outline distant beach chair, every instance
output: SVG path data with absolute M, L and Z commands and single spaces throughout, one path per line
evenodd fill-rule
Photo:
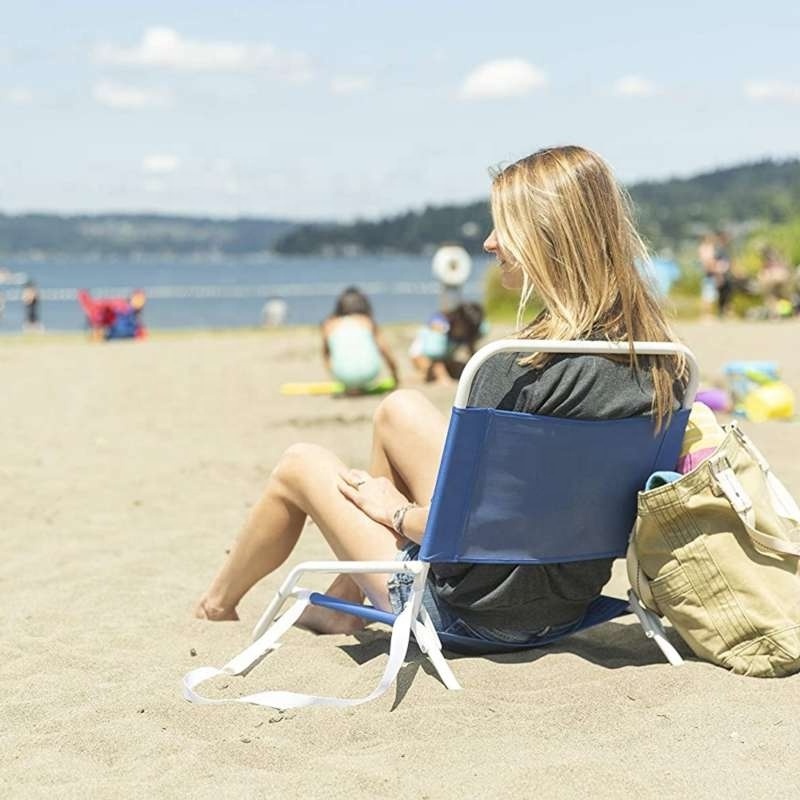
M 676 343 L 634 343 L 639 356 L 684 353 L 691 373 L 682 406 L 657 435 L 649 416 L 593 422 L 466 406 L 471 384 L 479 366 L 497 352 L 627 354 L 627 343 L 502 340 L 481 348 L 467 364 L 459 382 L 419 561 L 305 562 L 292 569 L 253 631 L 254 643 L 220 670 L 204 666 L 185 675 L 184 695 L 189 701 L 204 703 L 245 702 L 283 709 L 312 705 L 353 706 L 379 697 L 393 682 L 405 659 L 411 634 L 448 689 L 461 688 L 441 651 L 442 646 L 460 653 L 512 652 L 549 644 L 558 639 L 634 611 L 648 638 L 654 639 L 672 665 L 683 661 L 666 638 L 659 618 L 644 608 L 631 589 L 626 600 L 601 595 L 590 605 L 581 623 L 566 634 L 539 637 L 535 645 L 492 643 L 437 632 L 421 600 L 431 562 L 470 563 L 547 564 L 624 556 L 636 514 L 637 494 L 653 471 L 674 469 L 699 377 L 697 364 L 690 350 Z M 216 675 L 241 675 L 274 648 L 310 603 L 392 626 L 389 659 L 378 687 L 366 697 L 345 699 L 271 690 L 234 699 L 207 699 L 195 693 L 194 686 Z M 407 607 L 398 615 L 298 587 L 297 583 L 303 573 L 394 573 L 404 571 L 415 576 Z M 296 602 L 275 622 L 276 615 L 289 596 Z

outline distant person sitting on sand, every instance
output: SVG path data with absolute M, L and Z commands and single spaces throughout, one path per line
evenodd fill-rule
M 426 325 L 418 330 L 409 349 L 409 357 L 413 365 L 423 376 L 426 382 L 451 383 L 451 378 L 447 370 L 446 363 L 452 351 L 448 335 L 450 328 L 450 322 L 446 314 L 442 312 L 437 312 L 430 317 Z
M 414 366 L 424 377 L 425 381 L 449 384 L 459 377 L 465 364 L 476 351 L 478 342 L 486 331 L 483 308 L 478 302 L 461 303 L 449 312 L 438 312 L 431 317 L 426 326 L 419 329 L 409 349 L 409 356 Z
M 279 327 L 285 323 L 288 311 L 288 304 L 282 298 L 274 297 L 267 300 L 262 307 L 261 315 L 262 319 L 262 326 L 270 328 Z
M 21 296 L 25 315 L 24 328 L 30 330 L 41 330 L 40 309 L 40 293 L 34 281 L 28 280 L 25 284 Z
M 606 339 L 612 341 L 676 341 L 659 305 L 635 265 L 646 257 L 644 245 L 634 230 L 625 198 L 606 164 L 596 154 L 579 147 L 559 147 L 540 151 L 504 168 L 492 181 L 491 204 L 494 226 L 483 247 L 498 259 L 505 288 L 521 289 L 520 316 L 534 291 L 544 309 L 516 333 L 520 339 Z M 237 619 L 237 605 L 249 589 L 286 562 L 312 518 L 339 560 L 416 560 L 423 538 L 449 420 L 419 392 L 402 390 L 385 397 L 375 413 L 369 470 L 351 469 L 327 449 L 311 444 L 292 445 L 280 458 L 239 537 L 195 609 L 196 616 L 212 620 Z M 610 577 L 613 559 L 554 564 L 432 564 L 422 602 L 439 632 L 454 632 L 483 642 L 531 645 L 555 628 L 564 633 L 577 626 Z M 622 359 L 593 355 L 495 355 L 480 368 L 473 383 L 468 405 L 580 419 L 613 419 L 648 415 L 656 429 L 678 405 L 687 377 L 682 355 Z M 409 575 L 356 574 L 338 576 L 326 593 L 354 603 L 368 601 L 378 609 L 399 614 L 410 594 Z M 364 626 L 364 621 L 323 607 L 309 606 L 298 623 L 321 633 L 353 633 Z M 536 519 L 531 519 L 531 536 L 536 534 Z
M 142 313 L 146 303 L 146 295 L 143 289 L 135 289 L 128 298 L 93 298 L 87 290 L 81 289 L 77 294 L 78 301 L 85 314 L 91 333 L 91 339 L 95 342 L 118 339 L 146 339 L 147 332 L 142 319 Z
M 381 369 L 381 360 L 384 361 L 396 383 L 400 380 L 396 362 L 390 349 L 373 318 L 371 306 L 367 297 L 355 287 L 347 287 L 337 299 L 333 314 L 322 323 L 323 353 L 325 364 L 335 379 L 343 384 L 347 393 L 357 394 L 368 389 L 378 377 Z
M 464 366 L 471 356 L 476 352 L 479 340 L 486 335 L 488 329 L 483 308 L 478 302 L 465 302 L 458 305 L 448 313 L 450 327 L 448 336 L 452 350 L 448 363 L 449 374 L 454 378 L 459 378 Z

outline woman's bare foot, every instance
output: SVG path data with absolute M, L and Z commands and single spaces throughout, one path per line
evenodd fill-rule
M 310 605 L 303 611 L 296 624 L 310 631 L 321 634 L 340 634 L 351 635 L 363 629 L 366 624 L 364 620 L 358 617 L 323 607 Z M 336 577 L 325 593 L 345 601 L 357 604 L 364 602 L 365 595 L 349 574 L 343 574 Z
M 235 608 L 225 608 L 212 604 L 207 598 L 203 597 L 197 604 L 194 610 L 194 616 L 199 619 L 203 619 L 211 621 L 238 621 L 239 618 Z
M 337 634 L 352 635 L 363 629 L 366 623 L 363 619 L 330 609 L 318 606 L 308 606 L 303 612 L 296 623 L 297 626 L 319 634 Z

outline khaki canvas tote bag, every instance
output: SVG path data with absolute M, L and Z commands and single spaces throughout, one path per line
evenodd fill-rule
M 709 458 L 674 482 L 639 494 L 638 517 L 629 549 L 628 570 L 632 588 L 646 607 L 667 618 L 696 655 L 742 675 L 774 678 L 800 671 L 800 509 L 748 437 L 734 423 L 726 428 L 725 439 Z

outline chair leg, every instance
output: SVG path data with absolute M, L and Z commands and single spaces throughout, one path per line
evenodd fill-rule
M 633 590 L 628 590 L 630 606 L 640 623 L 647 637 L 653 640 L 661 650 L 668 662 L 674 666 L 680 666 L 685 662 L 671 643 L 667 640 L 663 626 L 658 616 L 643 605 Z
M 445 686 L 450 690 L 460 690 L 461 687 L 442 653 L 440 640 L 428 612 L 422 607 L 418 617 L 414 622 L 412 630 L 421 651 L 428 657 Z
M 441 651 L 441 643 L 430 616 L 422 603 L 429 567 L 428 563 L 419 563 L 420 568 L 415 577 L 411 628 L 411 632 L 414 636 L 420 649 L 428 658 L 444 684 L 449 690 L 460 690 L 461 687 Z

